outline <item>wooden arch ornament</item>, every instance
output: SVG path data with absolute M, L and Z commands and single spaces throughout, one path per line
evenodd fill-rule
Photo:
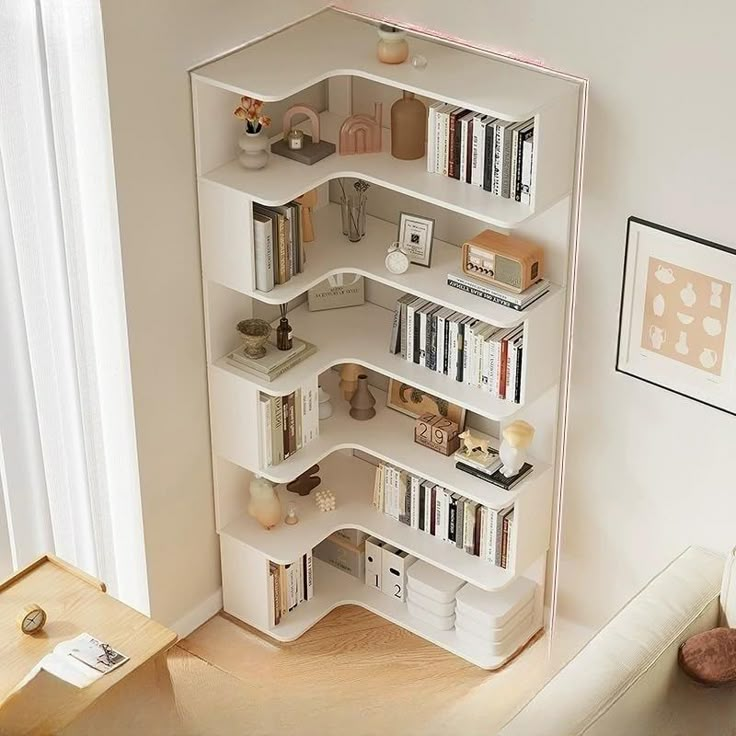
M 306 165 L 311 165 L 336 152 L 336 145 L 320 138 L 320 124 L 319 113 L 314 107 L 304 104 L 296 104 L 285 111 L 283 118 L 283 131 L 284 139 L 275 142 L 271 147 L 272 153 L 294 160 Z M 302 149 L 294 150 L 290 149 L 285 139 L 292 127 L 293 117 L 300 114 L 306 115 L 310 123 L 311 135 L 304 132 Z

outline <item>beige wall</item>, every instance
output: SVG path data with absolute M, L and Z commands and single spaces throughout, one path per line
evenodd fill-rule
M 319 0 L 282 0 L 270 4 L 235 0 L 102 0 L 126 297 L 142 498 L 152 615 L 167 624 L 179 623 L 185 630 L 216 604 L 220 580 L 218 548 L 214 529 L 200 271 L 190 90 L 187 69 L 318 9 L 325 4 Z
M 578 287 L 574 341 L 572 398 L 564 514 L 563 560 L 561 574 L 561 613 L 592 625 L 601 624 L 639 587 L 689 543 L 724 550 L 736 543 L 736 482 L 732 465 L 736 442 L 736 418 L 614 372 L 626 218 L 632 214 L 732 246 L 736 245 L 733 202 L 736 195 L 736 139 L 729 130 L 736 111 L 733 83 L 736 54 L 731 32 L 736 25 L 736 5 L 725 0 L 659 0 L 600 3 L 587 0 L 518 0 L 512 3 L 495 0 L 346 0 L 350 9 L 428 28 L 503 52 L 508 52 L 591 80 L 584 182 Z

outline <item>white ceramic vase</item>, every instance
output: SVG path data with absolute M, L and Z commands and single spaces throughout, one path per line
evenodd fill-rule
M 239 161 L 244 168 L 254 170 L 263 168 L 267 165 L 269 157 L 269 139 L 263 127 L 258 133 L 251 133 L 246 131 L 242 133 L 239 139 L 239 145 L 241 152 L 239 155 Z
M 319 420 L 324 420 L 332 416 L 333 412 L 330 395 L 320 386 L 318 393 L 318 412 Z
M 268 530 L 275 526 L 280 520 L 282 514 L 281 503 L 274 489 L 274 485 L 266 479 L 256 475 L 250 482 L 250 500 L 248 508 L 248 513 L 258 521 L 264 528 Z

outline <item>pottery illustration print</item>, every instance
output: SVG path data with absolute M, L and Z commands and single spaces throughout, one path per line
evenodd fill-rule
M 731 296 L 731 284 L 720 280 L 709 274 L 700 273 L 650 256 L 647 266 L 646 285 L 644 299 L 644 311 L 640 344 L 641 350 L 687 365 L 715 376 L 721 376 Z

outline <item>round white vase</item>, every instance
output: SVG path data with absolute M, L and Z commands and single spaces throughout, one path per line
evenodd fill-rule
M 239 161 L 244 168 L 251 169 L 261 169 L 265 167 L 268 162 L 269 154 L 269 139 L 264 128 L 262 128 L 258 133 L 251 133 L 246 131 L 242 133 L 239 139 L 239 145 L 241 152 L 239 155 Z

